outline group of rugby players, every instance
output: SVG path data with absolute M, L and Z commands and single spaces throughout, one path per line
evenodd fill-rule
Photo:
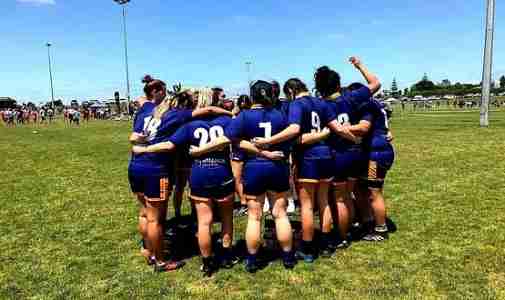
M 167 212 L 167 201 L 175 181 L 174 172 L 176 163 L 186 154 L 191 155 L 190 198 L 197 215 L 197 238 L 202 260 L 201 271 L 208 277 L 220 267 L 231 268 L 236 261 L 232 253 L 233 221 L 233 200 L 236 192 L 247 200 L 248 218 L 245 236 L 246 244 L 245 269 L 254 274 L 259 268 L 258 254 L 261 238 L 261 223 L 265 199 L 269 201 L 284 267 L 291 270 L 299 259 L 311 264 L 318 255 L 330 257 L 334 250 L 348 247 L 353 226 L 360 227 L 364 233 L 361 238 L 368 241 L 383 241 L 389 237 L 383 193 L 384 179 L 394 160 L 394 152 L 386 114 L 382 105 L 372 97 L 380 88 L 380 81 L 354 56 L 349 61 L 363 76 L 367 84 L 355 83 L 347 87 L 341 87 L 339 74 L 326 66 L 318 68 L 314 75 L 317 97 L 311 95 L 305 83 L 296 78 L 289 79 L 282 87 L 286 100 L 279 100 L 280 84 L 260 80 L 251 84 L 250 101 L 245 95 L 239 102 L 240 112 L 232 114 L 226 107 L 224 93 L 219 89 L 208 101 L 188 90 L 179 89 L 168 95 L 165 83 L 147 76 L 143 81 L 145 96 L 136 115 L 129 140 L 133 144 L 129 172 L 130 184 L 140 203 L 139 230 L 143 238 L 142 254 L 155 271 L 171 271 L 183 266 L 183 261 L 163 259 L 163 226 Z M 290 176 L 295 179 L 295 192 L 299 201 L 302 229 L 301 244 L 294 250 L 292 227 L 287 213 L 287 194 L 290 189 Z M 212 251 L 212 222 L 217 211 L 222 225 L 221 254 L 217 258 Z M 318 208 L 321 234 L 316 245 L 314 238 L 314 210 Z

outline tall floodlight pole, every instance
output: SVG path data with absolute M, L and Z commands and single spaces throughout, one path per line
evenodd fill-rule
M 487 0 L 486 28 L 485 35 L 485 42 L 483 70 L 482 91 L 481 101 L 480 116 L 480 126 L 485 127 L 489 126 L 489 105 L 491 84 L 493 51 L 494 35 L 495 4 L 495 0 Z
M 48 64 L 50 80 L 51 98 L 51 108 L 54 109 L 54 94 L 53 81 L 52 70 L 51 61 L 50 48 L 52 45 L 52 44 L 48 42 L 46 43 L 48 54 Z
M 124 45 L 125 60 L 126 76 L 127 98 L 127 112 L 129 115 L 130 111 L 130 100 L 131 102 L 130 93 L 130 84 L 129 75 L 128 54 L 127 34 L 126 17 L 126 7 L 130 0 L 115 0 L 113 1 L 122 6 L 123 22 Z
M 249 92 L 250 94 L 250 89 L 252 84 L 251 77 L 251 66 L 252 62 L 249 61 L 244 64 L 246 64 L 247 78 L 248 82 Z

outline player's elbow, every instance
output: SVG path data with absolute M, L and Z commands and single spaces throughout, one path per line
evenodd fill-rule
M 374 81 L 369 85 L 369 89 L 370 89 L 372 95 L 376 93 L 378 91 L 379 91 L 382 86 L 379 80 L 378 79 L 374 79 L 376 80 Z
M 297 124 L 294 124 L 290 125 L 290 129 L 289 133 L 292 135 L 296 135 L 300 134 L 301 130 L 301 127 Z

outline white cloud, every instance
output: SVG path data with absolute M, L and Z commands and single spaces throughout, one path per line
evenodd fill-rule
M 54 0 L 16 0 L 16 2 L 21 3 L 29 4 L 40 5 L 55 5 L 56 3 L 56 1 Z

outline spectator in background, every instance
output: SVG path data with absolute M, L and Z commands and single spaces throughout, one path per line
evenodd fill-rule
M 50 124 L 51 122 L 52 124 L 54 117 L 54 110 L 51 108 L 50 107 L 47 111 L 47 116 Z

